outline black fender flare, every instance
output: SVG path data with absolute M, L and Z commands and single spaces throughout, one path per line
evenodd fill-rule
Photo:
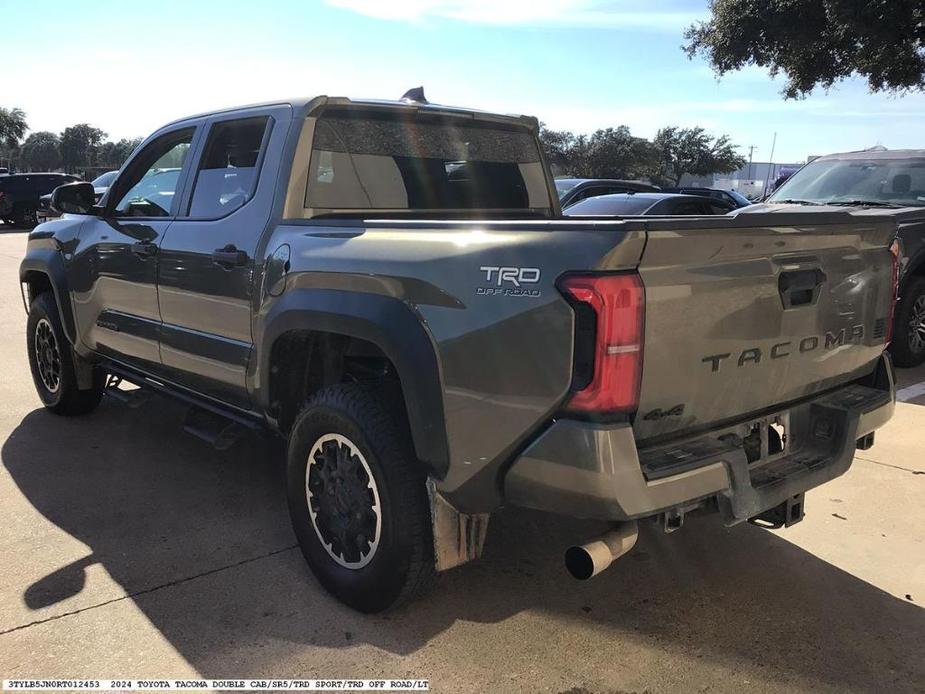
M 71 344 L 75 346 L 77 339 L 77 332 L 69 292 L 64 261 L 59 250 L 51 248 L 37 248 L 28 250 L 20 265 L 19 277 L 21 283 L 28 283 L 31 276 L 37 273 L 45 276 L 48 280 L 54 294 L 60 317 L 67 337 Z
M 305 330 L 332 333 L 358 338 L 377 345 L 396 368 L 401 385 L 413 441 L 417 457 L 431 468 L 436 475 L 442 478 L 450 465 L 439 367 L 432 340 L 419 318 L 406 303 L 396 298 L 377 294 L 329 289 L 292 289 L 275 300 L 261 317 L 257 350 L 260 387 L 255 397 L 263 408 L 267 408 L 270 362 L 273 344 L 280 336 L 291 331 Z

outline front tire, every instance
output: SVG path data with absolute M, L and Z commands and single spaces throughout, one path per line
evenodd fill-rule
M 322 585 L 339 600 L 360 612 L 373 613 L 394 607 L 425 591 L 435 577 L 433 544 L 425 475 L 415 458 L 409 437 L 399 421 L 388 415 L 380 398 L 369 388 L 355 384 L 340 384 L 325 389 L 313 396 L 297 418 L 290 435 L 288 454 L 288 500 L 293 527 L 307 563 Z
M 925 277 L 916 277 L 911 279 L 905 288 L 897 305 L 894 323 L 893 339 L 890 348 L 896 366 L 905 367 L 917 366 L 925 361 Z
M 27 347 L 30 366 L 35 388 L 46 409 L 56 414 L 70 416 L 87 414 L 99 406 L 103 393 L 102 374 L 96 373 L 94 388 L 81 390 L 78 386 L 73 360 L 80 358 L 75 355 L 63 329 L 53 295 L 46 291 L 34 299 L 31 306 L 27 323 Z

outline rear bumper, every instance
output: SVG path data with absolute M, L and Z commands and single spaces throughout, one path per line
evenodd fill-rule
M 781 411 L 654 449 L 637 450 L 630 424 L 604 425 L 563 419 L 557 421 L 516 459 L 504 479 L 506 501 L 514 504 L 575 517 L 620 520 L 637 519 L 673 509 L 683 509 L 714 497 L 727 525 L 741 522 L 847 472 L 853 460 L 857 440 L 871 433 L 891 418 L 895 405 L 895 386 L 890 359 L 884 354 L 868 385 L 852 384 Z M 749 463 L 741 438 L 751 431 L 766 431 L 772 422 L 785 422 L 788 442 L 784 452 L 769 455 L 766 437 L 760 458 Z

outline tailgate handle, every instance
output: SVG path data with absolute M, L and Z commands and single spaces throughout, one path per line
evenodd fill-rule
M 782 272 L 779 277 L 779 291 L 785 309 L 795 307 L 815 304 L 820 293 L 821 286 L 827 278 L 824 272 L 818 268 L 810 270 L 801 270 Z

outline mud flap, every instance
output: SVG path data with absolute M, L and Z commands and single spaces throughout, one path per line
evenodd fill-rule
M 490 514 L 465 514 L 460 512 L 447 501 L 437 490 L 432 479 L 428 479 L 427 486 L 430 507 L 434 544 L 436 571 L 443 571 L 480 557 L 483 549 Z

